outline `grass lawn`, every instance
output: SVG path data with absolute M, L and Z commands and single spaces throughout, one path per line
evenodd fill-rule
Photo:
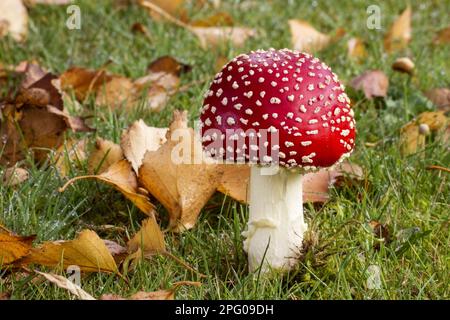
M 108 1 L 78 1 L 82 15 L 82 30 L 68 30 L 65 26 L 67 15 L 63 6 L 38 6 L 30 10 L 29 39 L 22 45 L 8 39 L 0 39 L 0 63 L 16 64 L 23 60 L 36 60 L 57 75 L 72 66 L 99 68 L 110 59 L 109 71 L 135 78 L 143 75 L 149 62 L 162 55 L 171 55 L 192 66 L 192 71 L 182 76 L 182 85 L 189 85 L 188 90 L 174 95 L 161 113 L 151 113 L 145 110 L 113 113 L 88 105 L 84 112 L 94 116 L 90 124 L 98 130 L 88 136 L 92 141 L 98 136 L 118 142 L 123 129 L 141 117 L 150 126 L 168 126 L 174 109 L 188 110 L 191 122 L 198 118 L 204 93 L 215 72 L 218 55 L 229 57 L 254 49 L 290 47 L 290 36 L 287 20 L 293 18 L 307 20 L 319 30 L 330 32 L 342 26 L 346 31 L 345 38 L 317 54 L 346 83 L 367 69 L 382 69 L 390 78 L 389 96 L 382 102 L 367 101 L 360 93 L 352 94 L 358 130 L 356 150 L 349 159 L 364 168 L 366 180 L 357 186 L 333 189 L 330 202 L 322 206 L 306 205 L 305 214 L 314 239 L 299 267 L 287 274 L 265 279 L 248 273 L 246 257 L 243 251 L 241 232 L 245 229 L 248 208 L 217 193 L 204 209 L 195 228 L 180 235 L 167 234 L 166 238 L 171 252 L 208 276 L 202 280 L 167 257 L 156 257 L 141 264 L 127 276 L 128 284 L 116 276 L 95 273 L 82 278 L 82 288 L 96 297 L 108 292 L 127 296 L 139 290 L 151 291 L 169 287 L 174 282 L 184 280 L 202 281 L 203 286 L 181 288 L 176 297 L 182 299 L 449 299 L 450 235 L 449 231 L 450 193 L 448 173 L 424 169 L 429 165 L 450 166 L 449 146 L 434 142 L 418 153 L 405 157 L 400 154 L 398 145 L 399 129 L 421 112 L 435 109 L 422 93 L 426 89 L 450 86 L 450 46 L 432 47 L 431 40 L 436 30 L 450 25 L 450 1 L 411 1 L 413 13 L 413 34 L 411 43 L 405 51 L 388 55 L 383 51 L 383 35 L 394 19 L 405 7 L 403 1 L 380 1 L 382 30 L 368 30 L 366 25 L 368 1 L 250 1 L 251 7 L 242 10 L 240 1 L 224 0 L 221 9 L 231 14 L 237 24 L 260 29 L 258 36 L 247 41 L 244 48 L 223 47 L 218 50 L 203 50 L 192 34 L 172 24 L 152 21 L 144 10 L 137 6 L 118 9 Z M 100 236 L 123 244 L 127 234 L 135 234 L 144 215 L 112 188 L 92 181 L 80 181 L 63 193 L 57 191 L 65 182 L 51 166 L 45 169 L 32 166 L 30 179 L 17 189 L 0 186 L 0 221 L 19 234 L 36 234 L 38 243 L 45 240 L 72 239 L 78 231 L 92 225 L 112 224 L 125 228 L 125 234 L 98 231 Z M 0 271 L 0 291 L 10 291 L 14 299 L 72 299 L 67 292 L 47 282 L 31 281 L 32 276 L 6 277 Z M 352 36 L 360 37 L 367 41 L 368 57 L 360 64 L 348 58 L 345 40 Z M 412 78 L 392 71 L 390 67 L 394 59 L 402 55 L 411 55 L 416 65 L 416 75 Z M 391 240 L 383 244 L 374 235 L 369 225 L 371 219 L 386 224 Z M 380 270 L 381 289 L 368 289 L 368 270 Z M 141 22 L 150 30 L 151 40 L 130 30 L 134 22 Z M 198 18 L 210 15 L 212 11 L 202 10 L 191 13 Z M 69 176 L 85 175 L 86 169 L 73 169 Z M 157 206 L 164 225 L 166 215 L 163 206 Z M 375 147 L 366 147 L 366 142 L 376 143 Z

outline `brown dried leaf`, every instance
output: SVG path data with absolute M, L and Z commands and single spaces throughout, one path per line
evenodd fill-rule
M 46 273 L 38 271 L 35 270 L 35 274 L 36 273 L 46 278 L 46 279 L 60 288 L 64 289 L 68 291 L 77 297 L 82 300 L 97 300 L 85 291 L 79 286 L 68 279 L 62 276 L 52 273 Z
M 44 242 L 41 246 L 32 249 L 26 257 L 19 261 L 20 264 L 36 264 L 51 267 L 61 266 L 65 269 L 71 265 L 78 265 L 82 271 L 91 272 L 95 272 L 118 273 L 118 268 L 113 258 L 105 244 L 94 231 L 88 230 L 83 230 L 76 239 L 68 241 Z
M 426 97 L 433 102 L 434 105 L 440 110 L 445 112 L 450 111 L 450 89 L 446 88 L 436 88 L 434 89 L 428 90 L 425 94 Z
M 130 110 L 136 103 L 138 99 L 138 91 L 134 83 L 129 79 L 125 77 L 117 76 L 113 76 L 110 80 L 103 85 L 97 88 L 96 93 L 96 98 L 95 103 L 99 106 L 105 106 L 113 110 L 123 108 Z
M 95 143 L 94 148 L 89 155 L 88 162 L 89 173 L 94 174 L 101 174 L 105 172 L 111 166 L 120 160 L 124 159 L 124 155 L 120 146 L 111 141 L 102 139 L 103 138 L 97 138 Z
M 387 97 L 387 92 L 389 85 L 389 80 L 387 76 L 383 72 L 379 70 L 370 70 L 365 72 L 359 76 L 353 79 L 350 84 L 355 89 L 363 91 L 367 99 L 371 99 L 375 97 Z
M 143 163 L 139 170 L 138 179 L 146 189 L 160 201 L 170 214 L 170 227 L 176 231 L 181 231 L 193 227 L 201 210 L 218 186 L 221 174 L 220 167 L 214 164 L 209 164 L 205 162 L 202 151 L 201 143 L 194 133 L 193 129 L 187 127 L 187 113 L 175 111 L 174 119 L 167 134 L 167 142 L 156 151 L 150 151 L 146 153 Z
M 201 48 L 207 49 L 211 47 L 215 47 L 223 44 L 230 43 L 235 47 L 242 47 L 249 38 L 255 37 L 257 33 L 255 29 L 244 27 L 190 27 L 189 30 L 196 35 L 199 40 Z
M 121 147 L 126 158 L 131 164 L 137 174 L 147 151 L 154 151 L 158 150 L 160 146 L 166 142 L 166 136 L 168 128 L 148 127 L 142 119 L 133 123 L 127 130 L 123 132 L 121 139 Z
M 66 71 L 60 75 L 61 89 L 65 91 L 73 90 L 76 97 L 79 101 L 83 101 L 91 94 L 96 92 L 96 90 L 107 82 L 111 80 L 112 76 L 106 73 L 105 69 L 96 70 L 84 69 L 86 68 L 73 67 Z
M 387 33 L 384 39 L 384 47 L 387 52 L 392 52 L 406 47 L 410 41 L 412 37 L 411 19 L 412 11 L 409 5 L 402 13 L 393 23 L 391 27 Z
M 109 167 L 106 171 L 99 175 L 79 176 L 68 181 L 60 190 L 62 193 L 69 185 L 78 180 L 85 179 L 96 179 L 104 182 L 112 186 L 137 206 L 141 211 L 150 216 L 152 216 L 154 211 L 154 207 L 146 196 L 138 193 L 138 185 L 136 177 L 131 167 L 130 163 L 126 160 L 120 160 Z
M 29 176 L 29 172 L 25 169 L 18 167 L 12 167 L 6 169 L 3 175 L 2 184 L 6 186 L 16 186 L 28 180 Z
M 322 33 L 318 31 L 311 25 L 305 21 L 292 19 L 288 21 L 291 33 L 291 41 L 293 49 L 304 52 L 312 53 L 321 50 L 325 48 L 333 42 L 333 37 L 329 35 Z
M 442 44 L 446 44 L 450 43 L 450 26 L 447 27 L 438 31 L 433 40 L 433 44 L 438 45 Z
M 77 140 L 70 139 L 58 148 L 55 153 L 54 159 L 56 159 L 55 166 L 62 177 L 66 177 L 68 174 L 72 166 L 79 166 L 80 163 L 86 159 L 86 154 L 85 150 L 86 146 L 86 140 Z
M 169 0 L 171 1 L 163 0 L 149 0 L 145 2 L 150 2 L 155 5 L 157 6 L 166 12 L 171 15 L 179 18 L 183 21 L 187 21 L 187 13 L 185 9 L 183 7 L 185 1 L 183 0 Z M 164 18 L 159 13 L 154 11 L 155 10 L 150 10 L 149 13 L 154 20 L 158 21 Z
M 317 172 L 308 173 L 303 176 L 303 203 L 314 202 L 325 202 L 329 200 L 329 188 L 344 178 L 348 178 L 353 181 L 362 180 L 364 175 L 362 168 L 357 165 L 345 162 L 331 169 L 322 169 Z M 248 185 L 250 177 L 250 167 L 246 165 L 223 165 L 224 173 L 222 177 L 221 183 L 218 187 L 218 191 L 223 193 L 242 203 L 246 203 L 247 199 Z
M 32 247 L 32 243 L 36 236 L 21 236 L 15 235 L 10 232 L 5 228 L 0 228 L 0 266 L 4 266 L 14 262 L 29 254 Z
M 233 26 L 234 24 L 233 18 L 226 12 L 218 12 L 206 18 L 193 21 L 190 22 L 190 25 L 196 27 L 206 27 L 227 26 Z
M 25 3 L 28 5 L 34 5 L 38 4 L 45 5 L 65 5 L 69 4 L 73 2 L 73 0 L 25 0 Z
M 118 295 L 110 294 L 102 295 L 99 300 L 174 300 L 177 289 L 182 286 L 193 286 L 197 287 L 201 286 L 201 282 L 184 281 L 174 283 L 171 289 L 155 291 L 153 292 L 148 292 L 140 291 L 132 295 L 130 298 L 126 299 Z
M 436 112 L 424 112 L 420 114 L 417 118 L 416 123 L 420 125 L 423 124 L 429 125 L 428 126 L 431 131 L 437 131 L 447 127 L 448 122 L 448 118 L 445 115 L 443 111 L 438 111 Z
M 143 221 L 141 229 L 139 230 L 127 244 L 129 252 L 134 253 L 139 253 L 136 257 L 144 255 L 153 255 L 153 254 L 166 251 L 166 248 L 164 240 L 164 236 L 159 227 L 154 216 L 152 216 Z
M 359 61 L 367 57 L 368 55 L 364 42 L 359 38 L 355 37 L 348 39 L 347 45 L 348 53 L 349 57 L 353 58 Z
M 166 73 L 175 75 L 179 76 L 183 73 L 189 72 L 192 68 L 188 65 L 182 63 L 170 56 L 162 56 L 151 62 L 147 69 L 148 74 L 153 74 Z
M 21 0 L 2 0 L 0 3 L 0 38 L 8 34 L 17 41 L 23 41 L 26 39 L 28 32 L 28 14 L 26 9 Z

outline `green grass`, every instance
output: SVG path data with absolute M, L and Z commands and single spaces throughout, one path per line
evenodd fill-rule
M 193 67 L 191 72 L 182 76 L 182 85 L 213 78 L 216 57 L 220 55 L 231 57 L 248 50 L 268 47 L 282 48 L 291 46 L 287 19 L 297 18 L 309 21 L 321 31 L 330 32 L 342 26 L 348 31 L 343 40 L 316 55 L 330 65 L 345 83 L 366 69 L 382 69 L 390 78 L 389 98 L 380 106 L 366 100 L 359 93 L 353 94 L 358 131 L 357 147 L 350 160 L 365 168 L 365 181 L 358 185 L 333 189 L 331 201 L 323 206 L 306 205 L 306 217 L 315 239 L 297 270 L 265 280 L 248 273 L 241 235 L 247 219 L 247 208 L 220 195 L 215 195 L 203 212 L 195 228 L 180 235 L 167 234 L 168 249 L 209 277 L 203 280 L 166 258 L 157 257 L 140 265 L 127 275 L 129 285 L 114 275 L 92 274 L 82 278 L 82 287 L 94 296 L 109 293 L 128 295 L 140 290 L 156 290 L 169 287 L 173 282 L 183 280 L 201 280 L 204 284 L 198 288 L 182 288 L 177 297 L 189 299 L 448 299 L 450 278 L 449 177 L 447 173 L 425 170 L 426 165 L 450 166 L 449 147 L 433 141 L 420 153 L 404 157 L 399 153 L 398 136 L 400 127 L 421 112 L 434 109 L 421 92 L 433 87 L 450 87 L 450 46 L 433 47 L 430 43 L 435 31 L 450 24 L 448 0 L 413 2 L 413 38 L 408 50 L 391 55 L 383 54 L 382 41 L 384 33 L 395 17 L 407 5 L 401 1 L 380 1 L 383 30 L 367 30 L 366 25 L 366 9 L 370 1 L 300 1 L 252 1 L 256 4 L 247 10 L 239 9 L 240 1 L 224 1 L 223 9 L 232 15 L 237 24 L 258 28 L 260 32 L 257 37 L 248 41 L 245 48 L 234 48 L 226 45 L 218 50 L 202 50 L 193 35 L 171 24 L 152 21 L 142 9 L 136 6 L 119 10 L 106 1 L 79 1 L 82 13 L 82 31 L 71 31 L 65 28 L 65 7 L 38 6 L 30 10 L 30 33 L 27 43 L 18 44 L 8 39 L 0 39 L 0 62 L 7 65 L 33 59 L 57 74 L 73 65 L 96 68 L 111 60 L 110 71 L 134 78 L 143 75 L 149 62 L 162 55 L 171 55 Z M 53 167 L 39 168 L 31 165 L 31 179 L 16 189 L 0 186 L 0 221 L 19 234 L 37 234 L 37 241 L 70 239 L 88 224 L 112 224 L 124 227 L 128 236 L 137 230 L 144 215 L 112 188 L 90 181 L 81 181 L 61 194 L 57 190 L 65 181 Z M 92 124 L 98 131 L 88 135 L 92 141 L 97 135 L 118 142 L 122 129 L 141 117 L 150 125 L 167 127 L 174 109 L 188 110 L 192 122 L 197 119 L 206 83 L 192 86 L 186 91 L 173 96 L 165 110 L 158 114 L 145 111 L 112 113 L 87 106 L 85 114 L 94 115 Z M 31 276 L 13 277 L 4 272 L 0 274 L 0 291 L 10 291 L 14 299 L 63 299 L 72 298 L 65 291 L 45 282 L 32 282 Z M 368 44 L 369 57 L 359 64 L 347 58 L 345 42 L 351 36 L 361 36 Z M 410 81 L 407 76 L 391 72 L 390 66 L 395 57 L 406 54 L 412 56 L 416 64 L 416 76 Z M 387 225 L 392 241 L 386 244 L 378 241 L 367 223 L 375 219 Z M 382 282 L 381 290 L 367 288 L 368 268 L 372 265 L 380 266 Z M 144 23 L 150 31 L 153 41 L 131 32 L 129 27 L 136 22 Z M 99 232 L 100 236 L 123 243 L 126 236 L 115 233 Z M 211 9 L 192 12 L 194 17 L 204 17 L 211 13 Z M 85 174 L 85 169 L 73 169 L 70 176 Z M 378 142 L 376 147 L 366 147 L 364 142 Z M 163 218 L 167 214 L 159 205 L 158 210 Z

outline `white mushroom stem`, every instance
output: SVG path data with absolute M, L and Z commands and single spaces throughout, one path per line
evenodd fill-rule
M 304 221 L 302 195 L 302 174 L 280 168 L 276 174 L 266 176 L 259 166 L 252 166 L 250 182 L 250 201 L 249 218 L 247 229 L 243 234 L 246 238 L 244 242 L 244 249 L 248 255 L 249 267 L 250 271 L 254 271 L 260 267 L 263 273 L 273 269 L 290 270 L 298 261 L 303 239 L 303 235 L 308 226 Z

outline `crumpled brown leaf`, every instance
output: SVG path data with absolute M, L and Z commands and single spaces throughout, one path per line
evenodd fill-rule
M 449 26 L 445 28 L 437 32 L 437 33 L 433 39 L 433 44 L 437 45 L 446 44 L 450 43 L 450 26 Z
M 127 160 L 121 160 L 111 165 L 104 173 L 98 175 L 78 176 L 68 181 L 59 191 L 62 192 L 71 184 L 76 181 L 83 179 L 95 179 L 106 183 L 112 186 L 121 193 L 147 215 L 152 216 L 154 211 L 154 206 L 150 202 L 147 196 L 138 193 L 138 184 L 135 173 L 133 171 L 130 164 Z
M 392 69 L 396 71 L 409 74 L 409 75 L 413 75 L 415 66 L 413 61 L 410 58 L 406 57 L 399 57 L 401 58 L 397 58 L 392 65 Z
M 6 169 L 3 175 L 2 182 L 3 185 L 8 186 L 15 186 L 19 185 L 29 179 L 29 172 L 25 169 L 18 167 L 11 167 Z
M 25 6 L 23 5 L 22 0 L 2 0 L 0 3 L 0 38 L 8 34 L 17 41 L 23 41 L 26 39 L 28 32 L 28 14 Z
M 348 56 L 357 60 L 360 61 L 368 56 L 367 50 L 366 50 L 364 42 L 359 38 L 357 37 L 353 37 L 348 40 L 347 45 Z
M 215 26 L 197 26 L 186 23 L 174 17 L 159 6 L 151 1 L 146 1 L 144 0 L 139 3 L 144 7 L 150 10 L 150 12 L 155 13 L 161 16 L 172 23 L 189 31 L 196 35 L 202 48 L 206 49 L 228 43 L 229 42 L 236 47 L 242 47 L 248 38 L 256 36 L 257 32 L 255 29 L 245 27 Z
M 65 112 L 63 99 L 58 87 L 57 77 L 49 73 L 40 78 L 40 72 L 28 65 L 25 72 L 24 79 L 19 92 L 13 101 L 8 102 L 1 107 L 2 119 L 0 126 L 0 147 L 3 151 L 1 156 L 0 163 L 13 164 L 25 157 L 28 150 L 32 151 L 36 161 L 40 162 L 46 159 L 49 150 L 57 148 L 64 142 L 64 133 L 68 127 L 75 131 L 92 131 L 92 129 L 85 125 L 81 118 L 72 117 Z M 29 82 L 38 77 L 38 80 L 31 84 Z
M 303 176 L 303 203 L 314 202 L 322 203 L 329 200 L 329 191 L 331 186 L 336 184 L 342 178 L 348 178 L 355 181 L 362 180 L 364 175 L 363 170 L 360 166 L 346 162 L 342 163 L 330 169 L 322 169 L 316 172 L 308 173 Z M 244 203 L 248 201 L 247 197 L 249 188 L 250 172 L 250 166 L 246 165 L 223 165 L 224 172 L 218 191 L 225 194 L 238 201 Z
M 67 290 L 68 291 L 77 297 L 82 300 L 97 300 L 85 291 L 79 286 L 63 276 L 52 273 L 46 273 L 35 270 L 35 274 L 36 273 L 42 276 L 52 283 L 63 289 Z
M 19 236 L 14 234 L 5 228 L 0 225 L 0 266 L 5 266 L 14 262 L 29 254 L 30 250 L 32 249 L 32 243 L 36 236 Z
M 291 42 L 294 49 L 299 51 L 311 53 L 323 49 L 328 46 L 331 42 L 331 38 L 329 35 L 322 33 L 318 31 L 306 21 L 292 19 L 288 21 L 291 32 Z
M 405 156 L 413 154 L 422 149 L 426 143 L 426 136 L 433 132 L 444 131 L 447 127 L 449 122 L 443 111 L 439 111 L 437 112 L 423 112 L 415 119 L 404 125 L 400 130 L 400 139 L 399 141 L 401 154 Z
M 131 254 L 129 258 L 135 260 L 139 260 L 141 257 L 153 255 L 157 253 L 162 253 L 166 251 L 164 236 L 159 227 L 154 216 L 148 218 L 142 222 L 142 227 L 133 237 L 127 244 L 128 250 Z
M 127 299 L 115 294 L 106 294 L 101 296 L 99 300 L 174 300 L 177 289 L 182 286 L 193 286 L 197 287 L 201 286 L 201 282 L 184 281 L 180 281 L 182 282 L 177 282 L 173 284 L 172 288 L 169 289 L 156 291 L 152 292 L 148 292 L 140 291 L 134 294 Z
M 93 150 L 89 153 L 88 163 L 88 167 L 89 173 L 94 174 L 101 174 L 105 172 L 110 166 L 123 159 L 124 155 L 120 146 L 116 144 L 111 141 L 100 138 L 97 138 Z
M 375 97 L 387 97 L 387 92 L 389 85 L 389 80 L 387 76 L 383 72 L 379 70 L 369 70 L 358 76 L 353 79 L 350 84 L 355 89 L 363 91 L 367 99 L 372 99 Z
M 187 113 L 176 111 L 171 125 L 167 134 L 167 142 L 155 151 L 147 151 L 138 175 L 140 183 L 168 210 L 170 217 L 170 227 L 175 231 L 182 231 L 193 227 L 201 210 L 218 186 L 222 173 L 218 165 L 207 163 L 204 158 L 200 140 L 196 137 L 192 128 L 187 127 Z M 187 147 L 191 149 L 189 154 Z M 180 160 L 180 153 L 183 153 Z
M 412 33 L 411 20 L 412 11 L 409 5 L 402 13 L 393 23 L 391 27 L 385 36 L 384 41 L 384 47 L 387 52 L 392 52 L 406 47 L 410 41 L 412 37 Z
M 436 89 L 432 89 L 425 92 L 425 96 L 430 100 L 431 100 L 436 107 L 440 110 L 445 112 L 450 111 L 450 89 L 446 88 L 434 88 Z
M 166 142 L 166 136 L 168 128 L 148 127 L 142 119 L 141 120 L 135 121 L 127 130 L 123 132 L 121 139 L 121 147 L 126 158 L 131 164 L 137 174 L 147 151 L 156 151 L 160 146 Z
M 51 267 L 56 267 L 61 266 L 65 269 L 71 265 L 77 265 L 82 271 L 89 272 L 95 272 L 118 273 L 118 268 L 111 254 L 105 244 L 94 231 L 88 230 L 83 230 L 76 239 L 67 241 L 45 242 L 40 246 L 32 249 L 29 254 L 18 262 L 22 265 L 35 264 Z
M 67 177 L 72 167 L 80 167 L 82 162 L 86 159 L 86 139 L 79 140 L 69 139 L 57 149 L 53 158 L 55 160 L 54 164 L 58 171 L 61 177 Z

